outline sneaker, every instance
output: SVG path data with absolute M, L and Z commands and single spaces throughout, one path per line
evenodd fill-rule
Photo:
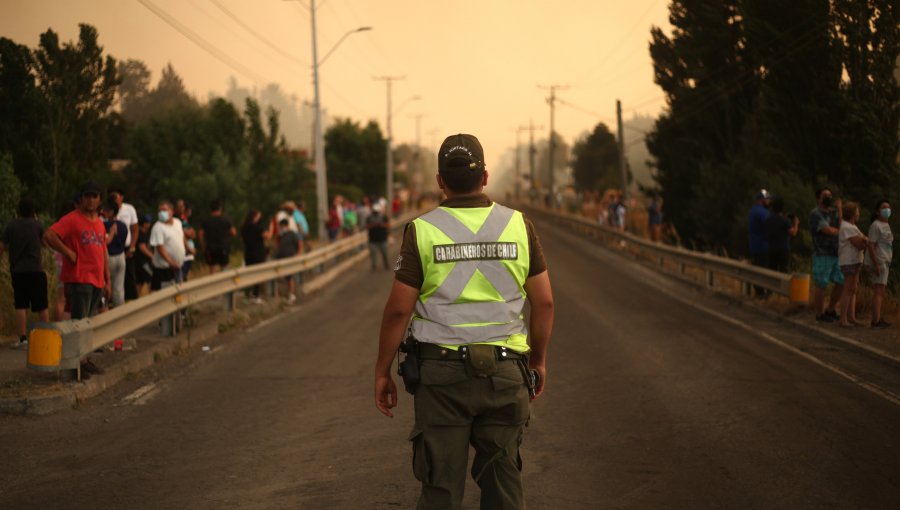
M 835 310 L 830 310 L 832 311 L 826 311 L 824 315 L 826 315 L 830 317 L 835 321 L 839 321 L 840 317 Z
M 288 298 L 287 299 L 287 304 L 292 304 L 296 302 L 296 297 L 294 294 L 290 294 Z
M 822 323 L 833 323 L 838 321 L 839 320 L 829 315 L 827 311 L 826 313 L 816 316 L 816 321 Z
M 891 322 L 890 324 L 882 319 L 874 323 L 873 321 L 870 326 L 874 329 L 883 329 L 887 328 L 891 326 Z
M 11 345 L 11 348 L 15 350 L 26 350 L 28 349 L 28 345 L 29 343 L 27 339 L 20 339 L 18 342 Z
M 253 304 L 260 305 L 264 303 L 264 301 L 263 299 L 259 297 L 254 297 L 256 298 L 253 298 L 249 301 Z
M 81 369 L 82 373 L 95 374 L 103 374 L 104 370 L 96 365 L 92 361 L 88 360 L 81 363 Z

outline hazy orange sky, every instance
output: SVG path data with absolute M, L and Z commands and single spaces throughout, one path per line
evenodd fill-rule
M 425 0 L 318 0 L 319 59 L 349 30 L 368 25 L 373 30 L 350 35 L 320 68 L 322 104 L 329 114 L 364 121 L 374 118 L 384 128 L 386 109 L 386 83 L 372 79 L 376 76 L 406 76 L 392 87 L 395 108 L 417 94 L 423 99 L 409 103 L 393 117 L 395 144 L 416 141 L 414 114 L 421 114 L 422 144 L 430 146 L 452 132 L 469 132 L 482 139 L 489 169 L 498 167 L 502 153 L 515 144 L 515 129 L 531 120 L 545 128 L 535 138 L 547 138 L 549 123 L 548 93 L 537 85 L 567 85 L 558 96 L 576 108 L 561 103 L 556 110 L 556 129 L 570 143 L 602 119 L 614 129 L 615 98 L 623 100 L 626 120 L 635 111 L 656 116 L 663 104 L 660 89 L 654 85 L 647 47 L 651 24 L 668 28 L 666 0 L 613 1 L 609 0 L 461 0 L 449 3 Z M 0 0 L 0 35 L 34 48 L 40 33 L 51 27 L 66 41 L 76 38 L 79 21 L 97 26 L 104 50 L 118 59 L 140 58 L 153 70 L 154 83 L 166 62 L 172 63 L 190 91 L 200 99 L 226 92 L 231 75 L 243 86 L 260 88 L 271 81 L 301 99 L 312 100 L 310 16 L 308 0 L 148 0 L 237 62 L 240 72 L 222 63 L 170 26 L 137 0 Z M 254 36 L 217 6 L 217 2 L 282 51 L 277 51 Z

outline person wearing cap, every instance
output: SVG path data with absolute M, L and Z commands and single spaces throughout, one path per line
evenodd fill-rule
M 768 254 L 769 254 L 767 219 L 769 218 L 769 202 L 770 196 L 767 190 L 761 188 L 755 196 L 755 203 L 751 208 L 748 215 L 749 249 L 752 264 L 760 267 L 769 268 Z M 767 296 L 769 292 L 761 287 L 755 286 L 756 296 Z
M 94 316 L 98 311 L 102 296 L 111 297 L 111 281 L 106 239 L 106 230 L 99 216 L 100 196 L 101 191 L 99 183 L 88 181 L 81 188 L 77 208 L 64 216 L 45 231 L 43 238 L 47 245 L 64 256 L 60 279 L 64 284 L 64 289 L 72 320 Z M 81 363 L 82 375 L 103 372 L 88 359 Z
M 520 212 L 495 203 L 482 191 L 488 180 L 482 147 L 473 135 L 460 134 L 447 137 L 439 150 L 437 182 L 447 197 L 438 207 L 408 224 L 395 268 L 395 279 L 383 313 L 375 372 L 375 403 L 380 412 L 390 417 L 397 402 L 397 390 L 391 374 L 392 360 L 408 328 L 410 337 L 404 344 L 407 357 L 403 364 L 404 383 L 414 396 L 415 424 L 410 437 L 413 449 L 413 472 L 422 485 L 417 509 L 461 508 L 467 470 L 469 444 L 476 450 L 471 473 L 481 489 L 481 509 L 524 509 L 524 500 L 519 449 L 530 414 L 530 400 L 541 395 L 547 382 L 546 359 L 554 313 L 550 281 L 540 242 L 530 221 Z M 530 302 L 530 322 L 526 326 L 522 309 L 526 300 Z

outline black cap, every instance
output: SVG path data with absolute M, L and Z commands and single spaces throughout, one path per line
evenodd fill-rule
M 467 134 L 456 134 L 446 138 L 439 149 L 438 158 L 438 171 L 442 173 L 449 171 L 454 171 L 464 169 L 481 172 L 485 169 L 483 148 L 478 140 L 475 136 Z
M 81 187 L 80 194 L 83 195 L 88 193 L 92 193 L 101 194 L 102 190 L 100 184 L 95 181 L 92 180 L 84 182 Z

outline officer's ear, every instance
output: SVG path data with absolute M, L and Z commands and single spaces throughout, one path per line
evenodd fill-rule
M 445 190 L 446 186 L 439 172 L 436 176 L 438 187 L 443 191 Z
M 488 174 L 487 170 L 484 170 L 483 172 L 482 183 L 481 182 L 482 187 L 486 187 L 488 183 Z

